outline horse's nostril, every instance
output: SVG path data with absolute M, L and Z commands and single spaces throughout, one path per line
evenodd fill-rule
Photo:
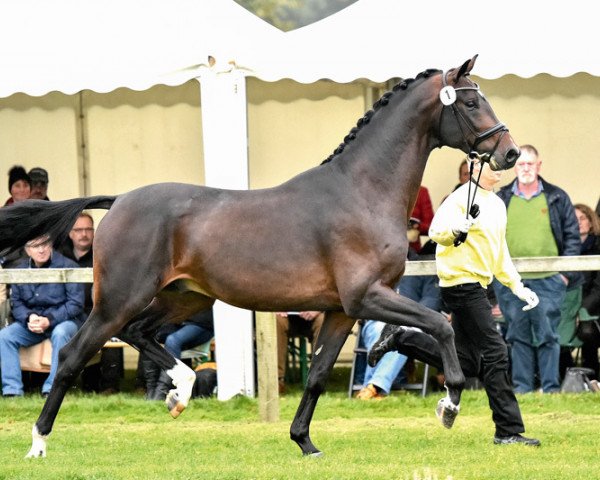
M 518 149 L 512 149 L 507 153 L 506 158 L 508 163 L 513 164 L 514 164 L 519 157 L 521 153 Z

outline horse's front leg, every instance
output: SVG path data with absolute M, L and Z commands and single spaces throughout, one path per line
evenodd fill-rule
M 290 429 L 290 436 L 301 448 L 303 455 L 319 456 L 323 454 L 315 447 L 310 438 L 310 423 L 319 397 L 324 391 L 327 380 L 341 349 L 355 321 L 341 312 L 327 312 L 317 340 L 313 354 L 306 387 L 294 419 Z
M 455 415 L 458 411 L 462 391 L 464 387 L 465 378 L 460 365 L 454 342 L 454 331 L 445 316 L 399 294 L 392 289 L 380 283 L 375 283 L 369 287 L 362 299 L 351 303 L 347 310 L 352 317 L 376 319 L 397 325 L 417 327 L 429 334 L 437 340 L 444 367 L 448 397 L 440 402 L 442 421 L 449 429 L 448 419 L 444 420 L 443 415 L 448 412 Z

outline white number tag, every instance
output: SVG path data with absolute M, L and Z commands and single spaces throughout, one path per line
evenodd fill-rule
M 451 86 L 446 86 L 444 87 L 443 87 L 439 94 L 440 99 L 443 104 L 443 105 L 447 106 L 451 105 L 455 102 L 457 97 L 456 92 L 456 90 Z

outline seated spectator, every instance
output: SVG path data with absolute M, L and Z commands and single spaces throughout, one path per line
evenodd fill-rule
M 406 356 L 396 352 L 387 352 L 373 368 L 367 365 L 363 382 L 364 386 L 357 394 L 357 398 L 362 400 L 379 399 L 389 394 L 393 384 L 408 360 Z M 436 311 L 442 311 L 442 301 L 437 277 L 430 275 L 415 275 L 413 276 L 403 276 L 396 286 L 396 291 L 404 296 L 422 304 L 427 307 Z M 383 322 L 369 320 L 364 323 L 361 333 L 365 347 L 368 352 L 378 339 L 385 325 Z M 410 247 L 408 260 L 429 260 L 435 258 L 435 243 L 430 240 L 423 247 L 419 256 Z
M 25 169 L 21 166 L 15 165 L 8 171 L 9 179 L 8 188 L 11 196 L 5 201 L 4 206 L 10 205 L 17 202 L 29 199 L 31 194 L 31 180 Z
M 33 199 L 49 200 L 47 194 L 49 179 L 48 174 L 46 170 L 40 167 L 36 167 L 31 169 L 28 173 L 31 180 L 31 193 L 30 198 Z
M 582 204 L 575 204 L 575 212 L 578 220 L 582 246 L 581 255 L 600 255 L 600 220 L 596 214 L 589 206 Z M 584 281 L 582 289 L 582 300 L 580 314 L 580 319 L 600 316 L 600 272 L 596 271 L 583 271 Z M 599 371 L 598 348 L 600 348 L 600 331 L 595 327 L 596 323 L 585 323 L 588 328 L 580 329 L 581 340 L 583 341 L 582 350 L 582 366 L 594 370 L 594 379 L 599 379 Z
M 279 393 L 282 394 L 285 392 L 285 379 L 288 350 L 288 341 L 290 337 L 302 336 L 307 338 L 312 343 L 312 351 L 314 351 L 314 346 L 324 319 L 324 313 L 317 311 L 304 311 L 296 313 L 286 312 L 280 312 L 276 313 L 277 329 L 278 369 Z
M 42 395 L 46 396 L 50 391 L 57 369 L 59 351 L 75 334 L 84 320 L 84 284 L 68 283 L 34 283 L 32 284 L 16 284 L 11 286 L 12 313 L 15 321 L 0 331 L 0 355 L 2 390 L 3 396 L 22 396 L 24 392 L 20 365 L 19 348 L 31 346 L 49 338 L 53 347 L 50 372 L 42 387 Z M 27 243 L 24 248 L 30 259 L 18 268 L 75 268 L 77 264 L 53 249 L 50 241 L 45 237 L 40 237 Z
M 164 344 L 164 348 L 177 359 L 181 359 L 182 351 L 206 343 L 214 337 L 214 324 L 212 308 L 199 312 L 180 324 L 166 324 L 161 326 L 156 335 L 157 341 Z M 173 387 L 171 377 L 149 358 L 142 354 L 140 360 L 146 384 L 146 399 L 151 400 L 164 400 L 169 391 Z
M 86 367 L 82 373 L 82 387 L 84 391 L 107 394 L 120 392 L 120 380 L 123 370 L 123 348 L 108 348 L 101 351 L 100 362 Z M 59 250 L 64 256 L 76 262 L 81 268 L 93 268 L 93 254 L 94 226 L 93 216 L 86 212 L 82 212 L 77 219 L 70 232 L 68 238 Z M 91 283 L 84 284 L 85 294 L 84 312 L 86 319 L 91 312 L 93 306 L 92 287 Z
M 394 382 L 402 370 L 407 361 L 407 357 L 397 352 L 387 352 L 377 363 L 374 367 L 367 365 L 365 371 L 363 383 L 363 388 L 357 393 L 356 399 L 365 400 L 381 399 L 390 394 Z M 367 320 L 362 327 L 361 334 L 365 348 L 369 351 L 378 339 L 385 325 L 384 322 L 373 320 Z

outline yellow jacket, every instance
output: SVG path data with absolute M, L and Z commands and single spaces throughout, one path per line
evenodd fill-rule
M 507 219 L 506 208 L 503 202 L 494 192 L 477 187 L 476 202 L 480 208 L 480 213 L 469 231 L 466 242 L 456 247 L 453 244 L 455 236 L 451 228 L 466 216 L 468 189 L 468 182 L 449 195 L 436 212 L 429 230 L 429 237 L 438 244 L 436 251 L 436 266 L 441 288 L 467 283 L 479 282 L 485 289 L 492 281 L 494 276 L 503 284 L 512 290 L 521 284 L 521 278 L 511 259 L 506 242 L 506 225 Z M 474 192 L 475 184 L 471 182 L 471 197 Z

